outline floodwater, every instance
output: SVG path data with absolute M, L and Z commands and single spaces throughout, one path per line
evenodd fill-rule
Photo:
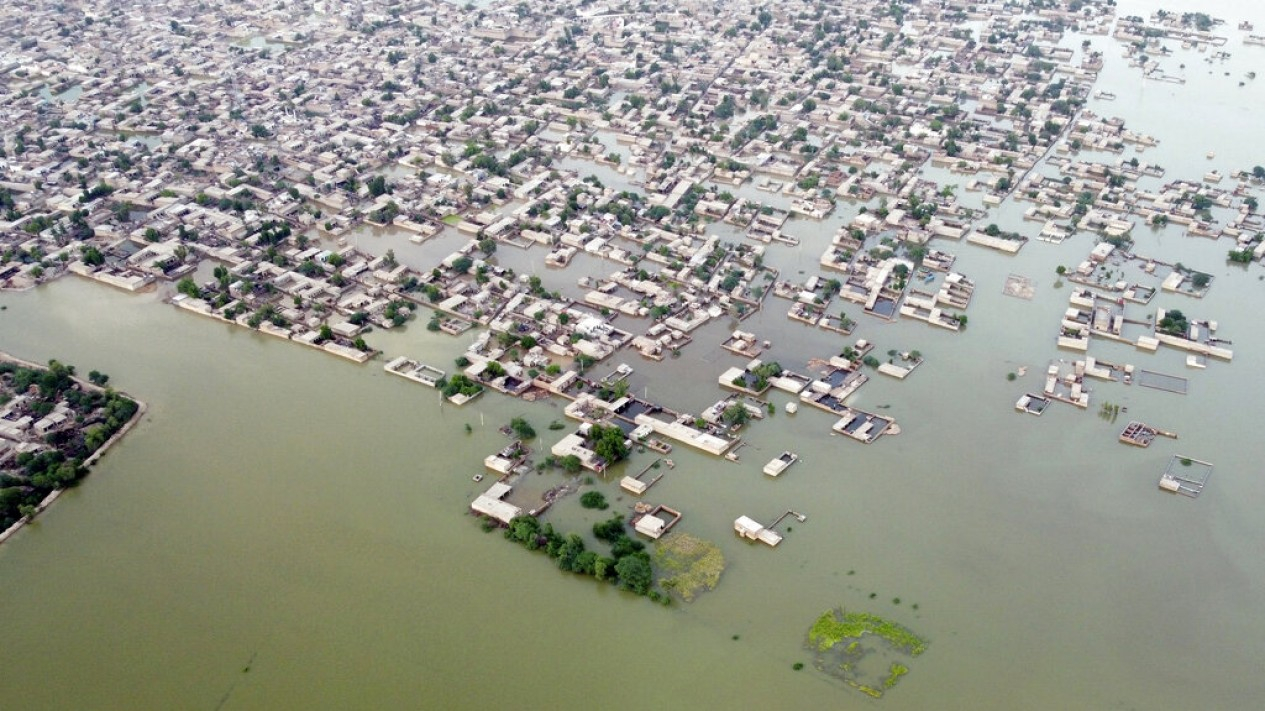
M 158 294 L 130 295 L 72 278 L 22 294 L 0 294 L 0 348 L 33 360 L 55 359 L 111 374 L 113 383 L 151 405 L 145 420 L 74 490 L 0 550 L 0 647 L 6 649 L 4 695 L 32 709 L 235 709 L 717 706 L 870 708 L 875 703 L 811 668 L 802 638 L 817 614 L 838 605 L 891 617 L 930 639 L 930 648 L 880 704 L 891 709 L 1246 709 L 1265 699 L 1260 667 L 1265 579 L 1258 409 L 1251 384 L 1265 365 L 1265 336 L 1254 308 L 1265 293 L 1262 268 L 1226 265 L 1228 245 L 1139 226 L 1136 250 L 1211 272 L 1217 280 L 1203 300 L 1158 293 L 1151 305 L 1217 321 L 1236 358 L 1190 371 L 1177 351 L 1150 354 L 1095 340 L 1091 355 L 1191 379 L 1188 395 L 1096 382 L 1089 412 L 1055 402 L 1041 418 L 1017 414 L 1012 404 L 1024 391 L 1040 389 L 1053 344 L 1070 286 L 1056 286 L 1055 265 L 1079 263 L 1094 241 L 1086 234 L 1055 246 L 1033 241 L 1013 258 L 964 244 L 946 246 L 977 285 L 967 330 L 955 335 L 912 321 L 886 324 L 852 313 L 877 351 L 918 349 L 928 361 L 904 382 L 875 375 L 851 402 L 897 419 L 904 433 L 867 446 L 829 435 L 833 418 L 809 408 L 774 415 L 750 428 L 737 465 L 676 449 L 676 466 L 645 498 L 683 510 L 682 530 L 718 542 L 730 563 L 719 587 L 691 604 L 665 608 L 553 569 L 548 560 L 486 533 L 465 513 L 482 457 L 506 443 L 496 428 L 518 414 L 532 421 L 546 447 L 560 434 L 544 427 L 562 414 L 556 403 L 524 403 L 489 394 L 463 409 L 439 405 L 435 392 L 383 373 L 380 360 L 362 366 L 166 307 Z M 1237 122 L 1201 116 L 1206 136 L 1155 108 L 1206 100 L 1238 111 L 1262 105 L 1259 86 L 1215 75 L 1183 85 L 1147 85 L 1145 100 L 1126 93 L 1139 80 L 1110 48 L 1102 86 L 1121 98 L 1097 108 L 1163 140 L 1142 158 L 1170 166 L 1168 179 L 1243 168 L 1260 142 Z M 713 323 L 680 358 L 653 365 L 627 353 L 632 389 L 677 410 L 697 412 L 722 396 L 715 378 L 738 359 L 717 347 L 731 323 Z M 807 359 L 839 352 L 845 340 L 785 319 L 786 302 L 771 298 L 742 328 L 774 342 L 768 357 L 803 373 Z M 423 320 L 369 339 L 387 352 L 446 367 L 470 340 L 426 332 Z M 797 219 L 798 248 L 771 246 L 767 260 L 789 277 L 818 273 L 817 258 L 832 232 Z M 1155 485 L 1172 453 L 1213 462 L 1216 469 L 1199 500 L 1163 494 Z M 731 533 L 737 515 L 769 521 L 789 508 L 806 514 L 776 550 L 744 544 Z M 559 288 L 616 266 L 582 260 L 564 274 L 539 268 L 542 252 L 501 247 L 497 257 Z M 455 242 L 446 236 L 417 247 L 390 229 L 363 239 L 413 258 L 444 255 Z M 1118 431 L 1134 417 L 1180 435 L 1141 450 L 1116 443 Z M 561 530 L 580 530 L 608 514 L 583 511 L 571 497 L 548 514 Z M 1230 41 L 1232 77 L 1265 63 L 1265 50 Z M 1033 278 L 1037 294 L 1031 302 L 1002 295 L 1002 281 L 1011 272 Z M 788 448 L 804 459 L 775 481 L 759 473 L 763 463 Z M 619 469 L 601 487 L 619 511 L 632 503 L 617 488 Z M 1128 409 L 1114 425 L 1095 416 L 1104 400 Z M 1018 206 L 1002 206 L 996 215 L 1029 233 Z M 639 453 L 626 467 L 636 472 L 653 456 Z M 1025 365 L 1029 374 L 1009 383 L 1005 375 Z

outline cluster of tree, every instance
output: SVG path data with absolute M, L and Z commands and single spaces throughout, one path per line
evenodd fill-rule
M 400 300 L 392 300 L 388 304 L 384 311 L 384 317 L 391 321 L 392 325 L 397 327 L 403 325 L 412 315 L 411 308 L 407 302 Z
M 778 377 L 782 372 L 782 367 L 775 361 L 771 361 L 757 366 L 751 371 L 756 378 L 751 388 L 758 392 L 762 391 L 769 386 L 769 378 Z
M 720 417 L 724 423 L 731 426 L 741 426 L 746 424 L 750 419 L 750 414 L 744 405 L 740 403 L 733 403 L 724 409 Z
M 0 529 L 6 528 L 34 511 L 36 505 L 53 490 L 74 486 L 87 472 L 82 463 L 136 415 L 138 404 L 111 390 L 100 392 L 79 387 L 74 379 L 74 367 L 52 360 L 47 369 L 31 368 L 7 362 L 0 363 L 0 392 L 6 397 L 16 393 L 28 394 L 31 399 L 23 405 L 34 415 L 43 416 L 52 411 L 58 402 L 65 401 L 70 407 L 78 426 L 50 433 L 45 439 L 50 448 L 37 453 L 23 452 L 13 459 L 15 467 L 0 471 Z M 109 380 L 108 375 L 93 370 L 89 379 L 101 386 Z
M 1161 333 L 1181 337 L 1186 337 L 1189 332 L 1189 322 L 1185 315 L 1179 310 L 1167 310 L 1164 318 L 1159 321 L 1157 328 Z
M 614 425 L 606 426 L 592 425 L 589 430 L 587 441 L 590 448 L 609 466 L 625 459 L 629 455 L 629 450 L 623 430 Z
M 366 183 L 366 187 L 370 195 L 375 198 L 383 195 L 392 192 L 392 187 L 388 182 L 384 176 L 379 175 L 370 178 Z
M 521 417 L 516 417 L 511 419 L 510 426 L 511 429 L 519 439 L 525 440 L 529 440 L 536 437 L 536 433 L 534 429 L 526 419 Z
M 89 189 L 85 189 L 79 198 L 79 203 L 87 203 L 93 200 L 110 195 L 114 192 L 114 187 L 102 181 L 96 185 Z
M 292 233 L 292 229 L 288 223 L 270 220 L 262 223 L 255 234 L 257 235 L 256 240 L 257 245 L 263 247 L 271 245 L 278 245 L 285 241 Z
M 1251 263 L 1254 259 L 1254 250 L 1249 247 L 1239 250 L 1230 250 L 1228 253 L 1228 260 L 1232 262 L 1246 264 Z
M 458 394 L 462 394 L 468 397 L 472 397 L 482 392 L 483 386 L 473 381 L 467 376 L 463 374 L 457 374 L 445 382 L 441 385 L 442 391 L 445 397 L 451 397 Z
M 386 205 L 371 212 L 368 216 L 368 220 L 375 223 L 382 224 L 391 223 L 401 212 L 401 208 L 394 200 L 388 201 Z
M 778 119 L 772 115 L 762 115 L 748 122 L 746 126 L 733 136 L 730 142 L 731 147 L 736 149 L 741 147 L 751 140 L 759 137 L 766 132 L 774 132 L 778 126 Z
M 276 306 L 268 303 L 254 312 L 248 320 L 247 325 L 251 328 L 257 329 L 266 321 L 279 328 L 285 328 L 290 322 L 277 310 Z
M 201 298 L 202 294 L 200 289 L 192 278 L 193 277 L 186 276 L 177 283 L 177 289 L 179 293 L 186 295 L 194 299 Z
M 529 550 L 543 550 L 564 571 L 591 576 L 598 580 L 608 582 L 639 595 L 648 595 L 653 600 L 666 602 L 669 597 L 653 589 L 654 583 L 653 570 L 649 556 L 644 550 L 644 544 L 628 537 L 622 516 L 618 515 L 611 519 L 594 524 L 593 533 L 601 541 L 611 545 L 609 557 L 587 549 L 582 537 L 575 533 L 564 535 L 555 531 L 550 523 L 542 523 L 532 516 L 519 516 L 512 519 L 504 535 L 507 539 L 520 543 Z

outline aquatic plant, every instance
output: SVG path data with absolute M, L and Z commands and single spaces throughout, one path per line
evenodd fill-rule
M 717 544 L 682 533 L 676 533 L 665 537 L 656 544 L 652 560 L 658 572 L 661 587 L 680 596 L 686 602 L 692 601 L 698 593 L 715 589 L 726 566 L 725 559 Z
M 897 648 L 913 656 L 919 656 L 927 647 L 927 641 L 901 625 L 878 616 L 867 613 L 850 613 L 840 609 L 827 611 L 820 616 L 809 631 L 808 640 L 820 651 L 826 651 L 846 639 L 857 639 L 866 634 L 873 634 L 887 641 Z
M 890 667 L 889 672 L 889 676 L 884 680 L 883 684 L 885 688 L 890 688 L 894 687 L 901 677 L 909 672 L 909 668 L 897 662 L 893 662 Z
M 880 698 L 883 693 L 882 691 L 857 682 L 854 680 L 845 680 L 850 686 L 874 698 Z

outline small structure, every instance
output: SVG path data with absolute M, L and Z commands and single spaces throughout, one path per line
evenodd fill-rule
M 722 343 L 722 348 L 740 356 L 748 358 L 757 358 L 763 349 L 755 335 L 747 332 L 739 331 L 733 331 L 730 337 Z
M 642 494 L 659 481 L 665 474 L 660 473 L 648 482 L 642 479 L 653 469 L 657 468 L 662 460 L 657 457 L 653 462 L 645 467 L 640 473 L 635 476 L 626 476 L 622 478 L 620 484 L 621 488 L 628 492 L 638 496 Z M 668 459 L 667 463 L 670 469 L 673 466 Z
M 789 451 L 784 451 L 777 457 L 766 464 L 763 469 L 763 473 L 770 476 L 776 477 L 788 469 L 793 464 L 799 460 L 798 455 Z
M 507 524 L 522 513 L 521 508 L 503 500 L 513 489 L 510 485 L 498 482 L 474 500 L 471 504 L 471 508 L 474 512 Z
M 661 504 L 652 507 L 647 504 L 639 503 L 634 506 L 635 513 L 632 522 L 635 531 L 652 539 L 658 539 L 680 521 L 683 516 L 681 512 Z
M 431 387 L 436 387 L 438 381 L 445 377 L 445 371 L 410 359 L 401 355 L 388 363 L 383 368 L 388 372 Z
M 1026 393 L 1019 398 L 1015 405 L 1016 410 L 1030 414 L 1040 416 L 1048 406 L 1050 402 L 1049 398 L 1039 395 L 1031 393 Z
M 1157 435 L 1160 435 L 1176 439 L 1176 434 L 1155 428 L 1138 421 L 1130 421 L 1119 436 L 1119 440 L 1124 443 L 1144 448 L 1149 446 Z
M 516 439 L 497 453 L 485 457 L 484 464 L 486 468 L 502 476 L 508 475 L 516 467 L 525 461 L 530 452 L 521 441 Z
M 1139 370 L 1137 382 L 1140 386 L 1185 395 L 1188 391 L 1188 379 L 1180 376 L 1170 375 L 1148 370 Z
M 751 540 L 757 540 L 771 546 L 777 546 L 782 540 L 782 536 L 776 532 L 769 529 L 747 516 L 743 515 L 736 519 L 734 525 L 735 531 L 739 536 Z
M 1005 295 L 1028 300 L 1032 300 L 1035 295 L 1035 283 L 1029 278 L 1014 274 L 1009 274 L 1004 283 L 1003 292 Z
M 1213 465 L 1208 462 L 1179 455 L 1173 455 L 1158 482 L 1160 489 L 1194 498 L 1199 496 L 1212 473 Z
M 850 437 L 867 444 L 871 443 L 890 430 L 896 433 L 894 420 L 857 409 L 843 406 L 839 411 L 842 416 L 831 428 L 833 432 Z

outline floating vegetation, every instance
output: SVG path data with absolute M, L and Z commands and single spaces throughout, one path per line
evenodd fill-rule
M 724 556 L 715 544 L 684 533 L 676 533 L 666 536 L 656 543 L 652 559 L 659 576 L 659 583 L 662 588 L 677 595 L 686 602 L 691 602 L 698 593 L 714 589 L 718 583 L 726 564 Z
M 860 683 L 853 680 L 844 680 L 852 687 L 874 698 L 881 698 L 883 691 Z
M 926 650 L 927 642 L 906 628 L 879 616 L 866 613 L 849 613 L 837 608 L 823 613 L 814 624 L 809 633 L 809 641 L 817 646 L 820 651 L 828 650 L 846 639 L 858 639 L 867 634 L 873 634 L 887 641 L 897 648 L 912 656 L 917 656 Z
M 796 671 L 802 670 L 804 667 L 804 663 L 800 662 L 797 662 L 792 665 L 792 669 Z
M 1121 411 L 1121 406 L 1107 401 L 1102 404 L 1098 414 L 1101 419 L 1114 423 Z
M 895 686 L 900 677 L 908 673 L 909 668 L 899 663 L 893 662 L 889 670 L 889 676 L 884 680 L 883 684 L 884 688 L 891 688 Z
M 849 686 L 874 698 L 880 698 L 886 690 L 894 687 L 909 670 L 904 662 L 923 653 L 927 649 L 928 642 L 900 624 L 869 613 L 850 613 L 840 608 L 823 613 L 810 628 L 807 637 L 807 647 L 815 653 L 814 667 L 843 681 Z

